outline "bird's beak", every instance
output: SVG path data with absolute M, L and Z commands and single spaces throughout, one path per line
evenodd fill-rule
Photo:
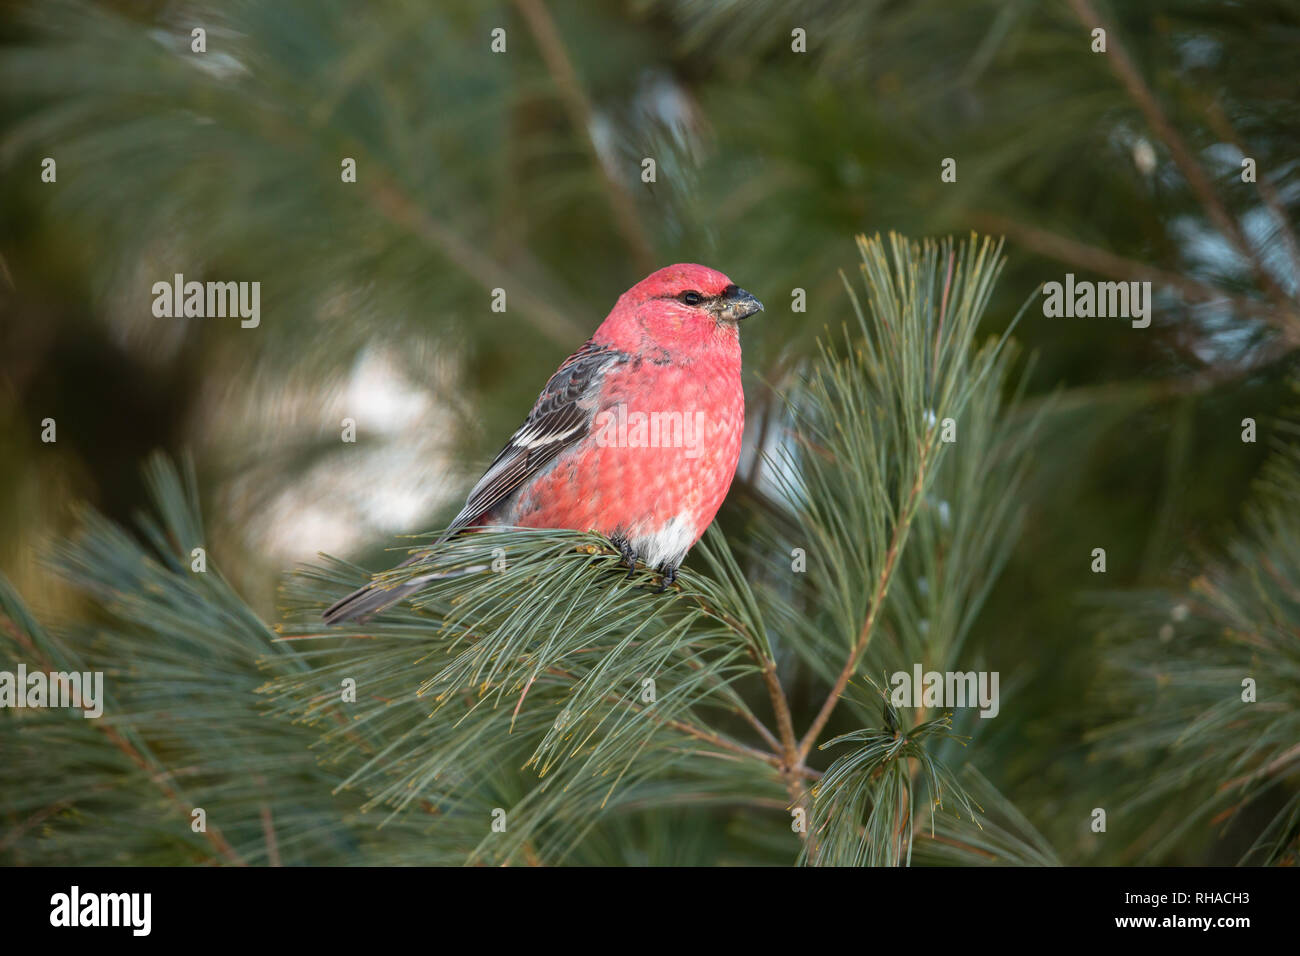
M 764 309 L 763 305 L 755 296 L 743 289 L 733 284 L 725 288 L 718 301 L 718 316 L 720 320 L 738 322 Z

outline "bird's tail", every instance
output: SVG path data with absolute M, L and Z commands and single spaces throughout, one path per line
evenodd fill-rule
M 369 584 L 340 599 L 323 612 L 323 620 L 327 625 L 354 620 L 364 622 L 374 615 L 414 593 L 432 581 L 447 579 L 488 570 L 489 565 L 477 565 L 458 569 L 421 575 L 399 584 L 385 585 L 382 581 Z M 428 554 L 420 554 L 402 564 L 406 565 L 424 559 Z

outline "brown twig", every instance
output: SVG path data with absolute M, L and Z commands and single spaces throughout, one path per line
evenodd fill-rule
M 824 728 L 854 673 L 858 662 L 870 642 L 892 579 L 893 572 L 904 543 L 923 487 L 929 454 L 933 444 L 932 440 L 922 451 L 921 462 L 907 500 L 898 517 L 875 588 L 867 615 L 850 654 L 812 724 L 800 742 L 796 754 L 796 764 L 802 764 Z
M 570 346 L 588 333 L 570 318 L 552 307 L 520 284 L 504 266 L 482 253 L 473 245 L 432 217 L 391 183 L 381 182 L 371 188 L 370 195 L 378 209 L 390 220 L 422 238 L 485 289 L 506 288 L 511 291 L 511 301 L 549 338 L 559 344 Z
M 732 699 L 737 706 L 735 712 L 741 716 L 760 736 L 774 751 L 778 751 L 780 746 L 779 742 L 775 736 L 750 710 L 738 694 L 732 694 Z M 702 664 L 694 659 L 686 659 L 686 665 L 697 671 L 702 670 Z M 730 689 L 728 685 L 719 685 L 719 690 L 725 691 Z
M 581 137 L 600 173 L 606 195 L 617 226 L 642 271 L 649 273 L 655 265 L 652 247 L 642 226 L 630 193 L 610 173 L 601 157 L 591 134 L 593 127 L 593 110 L 565 48 L 563 41 L 543 0 L 515 0 L 515 4 L 525 20 L 557 87 L 572 124 Z
M 483 252 L 473 243 L 429 215 L 418 202 L 398 185 L 398 177 L 386 168 L 383 160 L 375 155 L 364 162 L 376 170 L 366 195 L 371 204 L 388 220 L 417 236 L 485 289 L 508 288 L 521 316 L 558 344 L 567 347 L 590 333 L 523 285 L 517 272 Z M 292 124 L 286 122 L 282 111 L 259 114 L 257 130 L 270 142 L 289 149 L 303 151 L 320 147 L 321 133 L 318 123 Z M 341 152 L 358 157 L 359 166 L 367 153 L 363 142 L 340 140 Z
M 270 804 L 262 803 L 260 813 L 264 836 L 267 848 L 268 864 L 273 867 L 278 867 L 282 866 L 277 839 L 273 824 L 272 811 Z
M 193 808 L 168 781 L 171 775 L 166 769 L 156 767 L 111 725 L 94 720 L 94 726 L 106 735 L 111 742 L 126 755 L 181 813 L 183 817 L 190 818 Z M 218 854 L 229 863 L 236 865 L 246 865 L 216 825 L 205 826 L 203 834 Z M 31 652 L 43 668 L 50 671 L 56 670 L 46 655 L 40 652 L 33 639 L 24 634 L 10 617 L 0 617 L 8 633 Z
M 7 834 L 0 841 L 0 853 L 17 844 L 18 840 L 28 831 L 65 808 L 74 805 L 74 798 L 69 797 L 41 808 L 34 812 L 23 821 L 13 826 Z
M 187 818 L 191 816 L 193 808 L 183 799 L 178 791 L 166 781 L 170 774 L 164 769 L 154 769 L 143 755 L 111 726 L 99 727 L 108 737 L 162 792 L 182 813 Z M 228 862 L 235 865 L 246 865 L 215 825 L 205 824 L 205 828 L 202 832 L 214 849 Z
M 1272 760 L 1267 764 L 1248 773 L 1223 782 L 1218 787 L 1218 791 L 1224 791 L 1252 781 L 1273 776 L 1280 770 L 1296 763 L 1300 758 L 1300 744 L 1296 744 Z
M 1232 294 L 1215 286 L 1089 245 L 1007 217 L 986 213 L 978 213 L 973 216 L 974 225 L 981 230 L 1005 235 L 1039 255 L 1115 278 L 1147 282 L 1175 289 L 1186 298 L 1195 302 L 1227 302 L 1241 312 L 1267 321 L 1281 331 L 1291 342 L 1300 344 L 1300 313 L 1289 306 L 1278 308 L 1265 302 Z
M 748 632 L 742 623 L 729 615 L 709 605 L 697 594 L 695 600 L 705 612 L 723 623 L 741 637 L 749 654 L 759 667 L 776 718 L 779 741 L 774 741 L 774 753 L 763 757 L 779 769 L 791 800 L 791 808 L 797 805 L 804 808 L 805 814 L 809 814 L 808 795 L 803 782 L 808 778 L 819 778 L 820 773 L 808 768 L 799 752 L 788 699 L 777 675 L 775 661 L 762 648 L 756 637 Z M 809 834 L 801 832 L 801 837 L 806 841 Z
M 1274 217 L 1294 271 L 1300 276 L 1300 242 L 1287 215 L 1285 206 L 1271 179 L 1257 170 L 1255 184 L 1265 204 Z M 1203 108 L 1210 126 L 1219 137 L 1237 147 L 1244 157 L 1250 157 L 1250 152 L 1232 124 L 1218 101 L 1211 100 L 1203 104 Z
M 1108 46 L 1107 61 L 1155 133 L 1167 146 L 1173 159 L 1209 217 L 1224 236 L 1228 238 L 1249 265 L 1254 275 L 1273 300 L 1281 306 L 1286 306 L 1290 300 L 1268 273 L 1237 222 L 1228 212 L 1214 191 L 1210 179 L 1181 136 L 1166 116 L 1115 31 L 1099 17 L 1090 0 L 1068 0 L 1077 18 L 1089 29 L 1105 28 Z
M 718 733 L 701 728 L 683 721 L 660 717 L 650 711 L 632 704 L 632 708 L 662 726 L 668 727 L 737 755 L 763 762 L 779 770 L 785 769 L 781 755 L 767 752 L 749 746 Z M 562 680 L 573 681 L 577 678 L 572 673 L 556 667 L 548 667 L 547 673 Z M 811 768 L 801 767 L 799 770 L 802 775 L 819 777 L 820 773 Z M 608 694 L 605 699 L 613 703 L 621 702 L 622 698 Z

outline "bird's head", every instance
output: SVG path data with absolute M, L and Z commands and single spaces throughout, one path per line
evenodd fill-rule
M 612 344 L 626 349 L 644 345 L 647 339 L 653 344 L 670 349 L 720 340 L 737 341 L 739 321 L 763 309 L 760 301 L 721 272 L 697 264 L 676 264 L 658 270 L 636 284 L 621 296 L 601 330 Z

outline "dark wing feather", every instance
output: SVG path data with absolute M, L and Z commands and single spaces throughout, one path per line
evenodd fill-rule
M 488 511 L 504 501 L 564 450 L 588 435 L 596 411 L 601 381 L 608 368 L 629 358 L 626 354 L 588 342 L 568 359 L 551 378 L 522 427 L 514 435 L 470 493 L 466 504 L 441 540 L 481 519 Z M 369 584 L 338 601 L 322 614 L 327 624 L 352 620 L 365 620 L 425 586 L 432 579 L 471 573 L 480 569 L 468 568 L 415 577 L 399 585 Z M 399 567 L 425 562 L 430 553 L 426 548 L 408 557 Z
M 562 364 L 546 385 L 525 422 L 515 433 L 471 491 L 465 505 L 452 521 L 444 538 L 476 521 L 515 492 L 565 449 L 578 442 L 587 435 L 596 412 L 600 381 L 611 366 L 627 360 L 624 353 L 588 341 Z

